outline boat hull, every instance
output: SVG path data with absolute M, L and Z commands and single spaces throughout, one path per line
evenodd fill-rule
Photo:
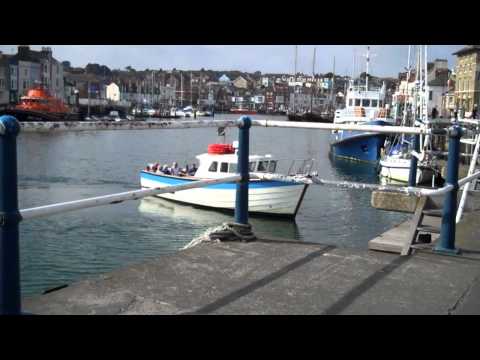
M 255 180 L 249 182 L 249 212 L 253 213 L 295 218 L 308 186 L 307 184 L 292 183 L 277 181 L 259 181 Z M 184 190 L 173 193 L 161 194 L 156 196 L 166 199 L 195 206 L 220 210 L 234 210 L 236 197 L 236 183 L 230 183 L 228 184 L 222 184 L 210 185 L 206 187 Z M 199 180 L 158 174 L 142 171 L 140 178 L 142 188 L 158 188 L 191 183 Z
M 340 130 L 332 132 L 331 151 L 333 156 L 352 160 L 370 162 L 377 162 L 380 158 L 381 150 L 385 143 L 386 135 L 366 132 L 345 130 Z M 388 123 L 381 121 L 372 121 L 365 124 L 366 125 L 385 125 Z
M 327 117 L 329 116 L 318 115 L 320 114 L 305 113 L 307 114 L 289 114 L 288 116 L 288 120 L 290 121 L 303 122 L 313 122 L 332 123 L 333 121 L 333 116 Z
M 409 179 L 410 171 L 410 159 L 399 159 L 397 160 L 381 160 L 380 162 L 381 168 L 380 175 L 385 178 L 392 180 L 401 182 L 408 183 Z M 419 166 L 417 169 L 416 180 L 416 184 L 421 184 L 432 180 L 433 173 L 430 169 Z

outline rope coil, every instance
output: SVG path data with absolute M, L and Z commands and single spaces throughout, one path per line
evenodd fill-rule
M 194 239 L 181 250 L 184 250 L 193 247 L 201 243 L 206 242 L 238 241 L 248 242 L 256 239 L 257 238 L 252 231 L 252 226 L 249 224 L 243 224 L 230 222 L 226 222 L 220 226 L 208 229 L 204 233 L 198 237 Z

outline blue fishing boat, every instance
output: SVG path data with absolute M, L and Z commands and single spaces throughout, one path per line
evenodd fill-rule
M 369 56 L 367 52 L 367 69 L 365 85 L 355 85 L 353 81 L 350 82 L 346 97 L 346 108 L 336 111 L 335 115 L 334 124 L 373 125 L 395 125 L 395 120 L 389 116 L 389 109 L 385 103 L 386 91 L 385 82 L 381 88 L 368 87 L 368 68 Z M 381 154 L 381 150 L 384 146 L 386 138 L 386 134 L 381 134 L 362 131 L 340 130 L 333 130 L 331 136 L 331 141 L 330 143 L 332 156 L 359 161 L 376 162 L 380 159 Z

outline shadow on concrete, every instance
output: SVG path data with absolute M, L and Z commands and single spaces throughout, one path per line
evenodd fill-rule
M 270 274 L 261 279 L 260 279 L 217 300 L 189 314 L 209 314 L 250 293 L 266 285 L 283 276 L 293 270 L 334 249 L 335 246 L 330 245 L 313 252 L 302 258 L 287 265 L 281 269 Z
M 324 311 L 321 315 L 333 315 L 341 313 L 345 309 L 351 304 L 360 296 L 368 290 L 374 285 L 389 274 L 409 260 L 411 256 L 399 256 L 390 263 L 385 266 L 368 277 L 363 281 L 348 292 L 341 298 Z

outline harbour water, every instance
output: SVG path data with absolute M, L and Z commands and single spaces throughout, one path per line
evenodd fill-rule
M 21 256 L 21 278 L 23 295 L 31 295 L 93 275 L 176 251 L 209 228 L 233 219 L 230 215 L 212 211 L 195 209 L 158 199 L 146 199 L 115 205 L 77 211 L 23 222 L 20 226 Z M 195 161 L 195 155 L 205 152 L 208 144 L 223 141 L 214 128 L 201 129 L 61 132 L 53 133 L 24 133 L 19 136 L 18 143 L 19 200 L 21 208 L 25 208 L 130 190 L 139 188 L 139 171 L 148 162 L 170 163 L 175 160 L 181 165 Z M 256 234 L 268 237 L 282 237 L 347 247 L 366 248 L 368 240 L 406 219 L 405 215 L 380 211 L 370 207 L 370 192 L 311 185 L 308 190 L 295 222 L 262 218 L 250 218 Z M 379 182 L 375 166 L 329 159 L 329 133 L 324 131 L 253 127 L 251 131 L 251 153 L 269 153 L 281 159 L 314 158 L 321 178 L 375 183 Z M 237 139 L 237 129 L 227 129 L 226 140 L 230 142 Z M 277 116 L 275 120 L 287 120 Z M 258 119 L 267 118 L 259 114 Z

